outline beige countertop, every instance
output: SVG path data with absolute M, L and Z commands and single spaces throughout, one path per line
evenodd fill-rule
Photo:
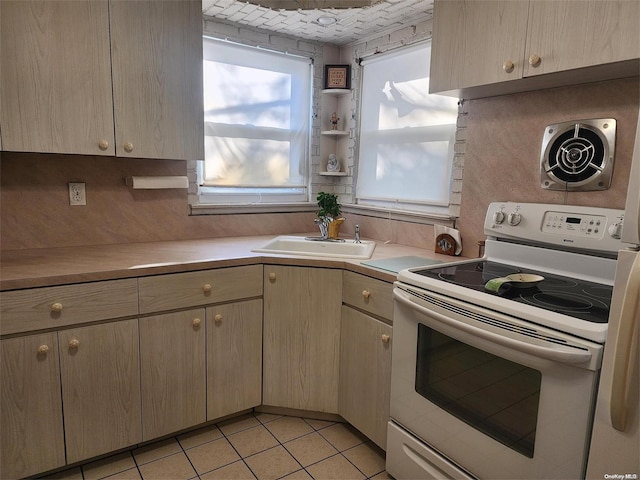
M 389 271 L 374 268 L 360 263 L 373 260 L 406 256 L 416 256 L 446 262 L 461 260 L 461 258 L 437 254 L 430 250 L 378 241 L 371 259 L 365 260 L 268 254 L 251 252 L 278 235 L 239 237 L 178 241 L 53 248 L 49 249 L 7 250 L 0 252 L 0 290 L 10 290 L 145 276 L 253 264 L 272 264 L 340 268 L 364 274 L 390 282 L 396 279 L 396 274 Z

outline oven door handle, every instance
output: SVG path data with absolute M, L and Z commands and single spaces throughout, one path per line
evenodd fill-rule
M 590 361 L 592 357 L 592 353 L 587 351 L 563 348 L 558 346 L 548 347 L 533 344 L 497 334 L 451 318 L 434 311 L 428 309 L 412 301 L 406 297 L 404 293 L 395 290 L 394 293 L 396 300 L 414 309 L 427 316 L 432 317 L 442 323 L 458 330 L 474 336 L 512 349 L 521 352 L 533 355 L 542 358 L 569 364 L 580 364 Z

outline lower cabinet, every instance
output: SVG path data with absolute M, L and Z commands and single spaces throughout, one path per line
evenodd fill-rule
M 389 417 L 391 366 L 391 343 L 392 327 L 372 317 L 350 307 L 342 306 L 340 365 L 340 400 L 339 411 L 341 416 L 379 446 L 386 451 L 387 424 Z
M 140 360 L 142 403 L 142 440 L 146 441 L 190 427 L 206 421 L 205 309 L 195 309 L 140 318 Z
M 342 271 L 323 268 L 264 265 L 264 292 L 263 405 L 331 413 L 338 413 L 339 348 L 340 344 L 340 309 L 342 293 Z
M 206 312 L 207 350 L 207 420 L 212 420 L 260 405 L 262 401 L 262 299 L 254 299 L 246 301 L 209 307 Z
M 0 472 L 3 479 L 22 478 L 65 465 L 64 439 L 57 335 L 56 332 L 9 339 L 0 341 L 0 387 L 1 391 L 0 416 Z
M 138 321 L 133 319 L 64 330 L 59 332 L 61 378 L 67 462 L 69 464 L 136 444 L 142 441 L 141 423 Z

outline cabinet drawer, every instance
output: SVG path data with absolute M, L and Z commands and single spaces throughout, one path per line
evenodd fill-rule
M 140 313 L 147 313 L 216 303 L 245 298 L 262 296 L 262 265 L 245 266 L 149 277 L 139 278 L 139 293 Z
M 0 297 L 2 321 L 0 325 L 0 334 L 4 335 L 109 319 L 138 315 L 136 279 L 124 279 L 109 281 L 1 292 Z
M 344 278 L 343 302 L 386 319 L 391 320 L 393 311 L 393 301 L 392 296 L 393 284 L 351 272 L 345 270 Z

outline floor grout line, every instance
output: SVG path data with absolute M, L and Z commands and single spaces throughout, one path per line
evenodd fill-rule
M 198 472 L 194 463 L 189 456 L 188 451 L 222 439 L 231 447 L 239 459 L 255 479 L 259 480 L 257 472 L 252 469 L 246 459 L 280 447 L 293 459 L 299 468 L 284 475 L 285 477 L 294 473 L 303 471 L 312 479 L 316 479 L 308 469 L 332 458 L 340 456 L 367 480 L 384 473 L 384 469 L 371 475 L 367 475 L 343 453 L 362 445 L 370 444 L 368 448 L 376 449 L 375 445 L 346 423 L 328 421 L 319 428 L 314 427 L 306 418 L 282 415 L 271 418 L 265 421 L 258 418 L 259 413 L 251 412 L 251 413 L 202 427 L 204 434 L 207 428 L 215 429 L 220 433 L 220 437 L 204 441 L 187 448 L 179 438 L 182 434 L 166 438 L 128 451 L 129 455 L 138 474 L 143 480 L 154 480 L 143 477 L 142 466 L 161 460 L 170 456 L 180 454 L 184 456 L 195 473 L 189 480 L 200 480 L 204 476 L 238 462 L 235 460 L 203 473 Z M 286 445 L 313 434 L 317 434 L 336 451 L 326 457 L 304 466 Z M 235 435 L 257 427 L 265 429 L 276 442 L 273 446 L 243 456 L 229 438 Z M 284 418 L 299 418 L 311 431 L 290 438 L 283 442 L 266 426 Z M 173 441 L 178 444 L 178 451 L 162 455 L 152 460 L 141 464 L 134 454 L 136 450 L 165 442 L 169 444 Z M 337 425 L 342 425 L 352 434 L 356 436 L 357 443 L 341 450 L 327 436 L 328 429 Z M 235 422 L 248 420 L 253 419 L 258 423 L 245 426 L 230 433 L 225 433 L 221 424 L 231 425 Z M 92 461 L 77 467 L 83 480 L 88 480 L 84 470 Z M 111 472 L 105 479 L 133 469 L 133 467 L 119 472 Z M 153 452 L 153 447 L 148 450 Z M 335 435 L 334 440 L 338 441 Z

